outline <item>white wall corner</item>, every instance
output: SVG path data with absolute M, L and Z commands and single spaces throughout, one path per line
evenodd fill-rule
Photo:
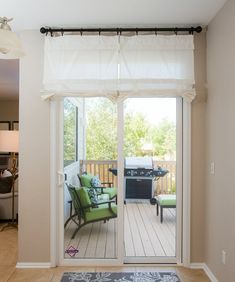
M 21 263 L 19 261 L 16 265 L 16 268 L 51 268 L 52 266 L 50 262 L 46 263 L 39 263 L 41 262 L 33 263 L 26 263 L 28 262 Z
M 191 263 L 190 266 L 190 268 L 195 269 L 203 269 L 208 277 L 212 282 L 219 282 L 218 280 L 207 265 L 206 263 Z

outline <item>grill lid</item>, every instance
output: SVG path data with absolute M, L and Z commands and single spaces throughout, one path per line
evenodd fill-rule
M 126 157 L 125 160 L 125 168 L 130 169 L 136 169 L 140 168 L 149 169 L 153 169 L 153 162 L 151 157 Z

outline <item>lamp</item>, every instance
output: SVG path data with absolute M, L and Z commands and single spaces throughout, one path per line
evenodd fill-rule
M 8 22 L 13 20 L 11 19 L 13 18 L 9 19 L 5 17 L 1 18 L 0 16 L 0 59 L 17 59 L 24 55 L 19 38 L 18 37 L 15 33 L 11 31 L 11 28 L 8 23 Z
M 0 231 L 1 231 L 6 227 L 10 226 L 14 227 L 18 227 L 17 226 L 14 221 L 15 221 L 14 214 L 14 195 L 15 197 L 14 188 L 14 184 L 17 172 L 16 159 L 15 153 L 19 151 L 19 131 L 14 131 L 0 130 L 0 152 L 11 152 L 12 164 L 11 172 L 13 177 L 12 192 L 12 221 L 6 225 L 2 227 Z

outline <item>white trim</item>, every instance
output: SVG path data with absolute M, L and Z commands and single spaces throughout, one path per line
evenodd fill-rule
M 183 266 L 189 267 L 190 263 L 190 240 L 191 208 L 191 103 L 183 99 L 183 198 L 182 196 L 183 202 L 183 208 L 182 221 L 183 225 L 182 236 L 182 258 Z
M 123 263 L 119 261 L 121 260 L 115 259 L 111 259 L 113 258 L 107 259 L 103 259 L 87 258 L 75 259 L 65 258 L 67 259 L 63 259 L 58 266 L 96 266 L 123 266 Z
M 53 267 L 51 263 L 50 262 L 46 263 L 22 263 L 18 262 L 16 265 L 16 268 L 49 268 Z
M 168 266 L 169 265 L 174 265 L 174 266 L 178 265 L 176 257 L 158 257 L 154 256 L 156 257 L 126 257 L 125 256 L 123 265 L 127 266 L 127 263 L 129 267 L 130 265 L 128 264 L 138 264 L 139 266 L 144 265 L 150 266 L 148 265 L 150 264 L 155 265 L 153 264 L 158 264 L 158 266 L 164 264 Z
M 212 282 L 219 282 L 219 281 L 215 276 L 207 265 L 206 263 L 191 263 L 190 266 L 190 268 L 195 269 L 203 269 L 208 277 Z
M 190 266 L 191 269 L 203 269 L 204 271 L 205 263 L 191 263 Z
M 57 238 L 58 244 L 57 242 L 58 254 L 58 265 L 63 265 L 64 259 L 64 184 L 63 180 L 60 184 L 58 180 L 57 187 L 57 200 L 58 198 L 57 205 L 58 206 L 57 213 L 57 220 L 58 224 L 57 229 Z M 57 123 L 58 130 L 57 135 L 57 150 L 58 154 L 57 163 L 57 176 L 59 180 L 61 174 L 64 174 L 63 160 L 64 156 L 64 98 L 58 102 L 57 109 L 58 116 Z
M 117 103 L 117 129 L 118 149 L 117 147 L 118 153 L 118 164 L 117 162 L 118 174 L 117 176 L 118 180 L 118 196 L 117 194 L 118 199 L 117 206 L 118 204 L 117 214 L 118 212 L 117 228 L 116 247 L 117 259 L 121 265 L 122 263 L 123 265 L 124 255 L 124 246 L 123 248 L 124 240 L 124 194 L 124 157 L 123 153 L 124 137 L 124 109 L 123 100 L 118 100 Z
M 57 162 L 56 161 L 56 152 L 57 146 L 55 146 L 56 142 L 56 113 L 57 115 L 56 106 L 56 101 L 52 101 L 50 107 L 50 161 L 50 172 L 51 170 L 50 185 L 51 189 L 50 190 L 50 255 L 51 265 L 56 268 L 57 262 L 57 240 L 55 240 L 57 232 L 57 217 L 56 213 L 57 207 L 56 209 L 57 204 L 56 195 L 57 195 L 56 190 L 56 173 L 55 175 Z
M 176 197 L 177 201 L 176 212 L 176 232 L 175 253 L 177 261 L 178 264 L 182 263 L 182 215 L 183 207 L 182 203 L 183 187 L 182 183 L 183 179 L 182 180 L 183 170 L 183 120 L 182 122 L 183 113 L 182 106 L 183 100 L 181 97 L 177 97 L 179 98 L 176 98 Z
M 209 278 L 212 282 L 219 282 L 219 281 L 215 276 L 208 266 L 206 265 L 208 264 L 204 264 L 204 268 L 203 269 Z

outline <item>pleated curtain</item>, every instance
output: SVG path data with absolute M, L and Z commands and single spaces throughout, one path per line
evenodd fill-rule
M 180 96 L 185 97 L 191 100 L 195 97 L 194 83 L 194 50 L 193 35 L 149 35 L 121 36 L 87 35 L 65 35 L 57 37 L 45 37 L 44 59 L 43 92 L 55 95 L 88 96 L 109 96 L 114 98 L 122 96 L 126 97 L 135 96 L 154 96 L 173 97 Z

